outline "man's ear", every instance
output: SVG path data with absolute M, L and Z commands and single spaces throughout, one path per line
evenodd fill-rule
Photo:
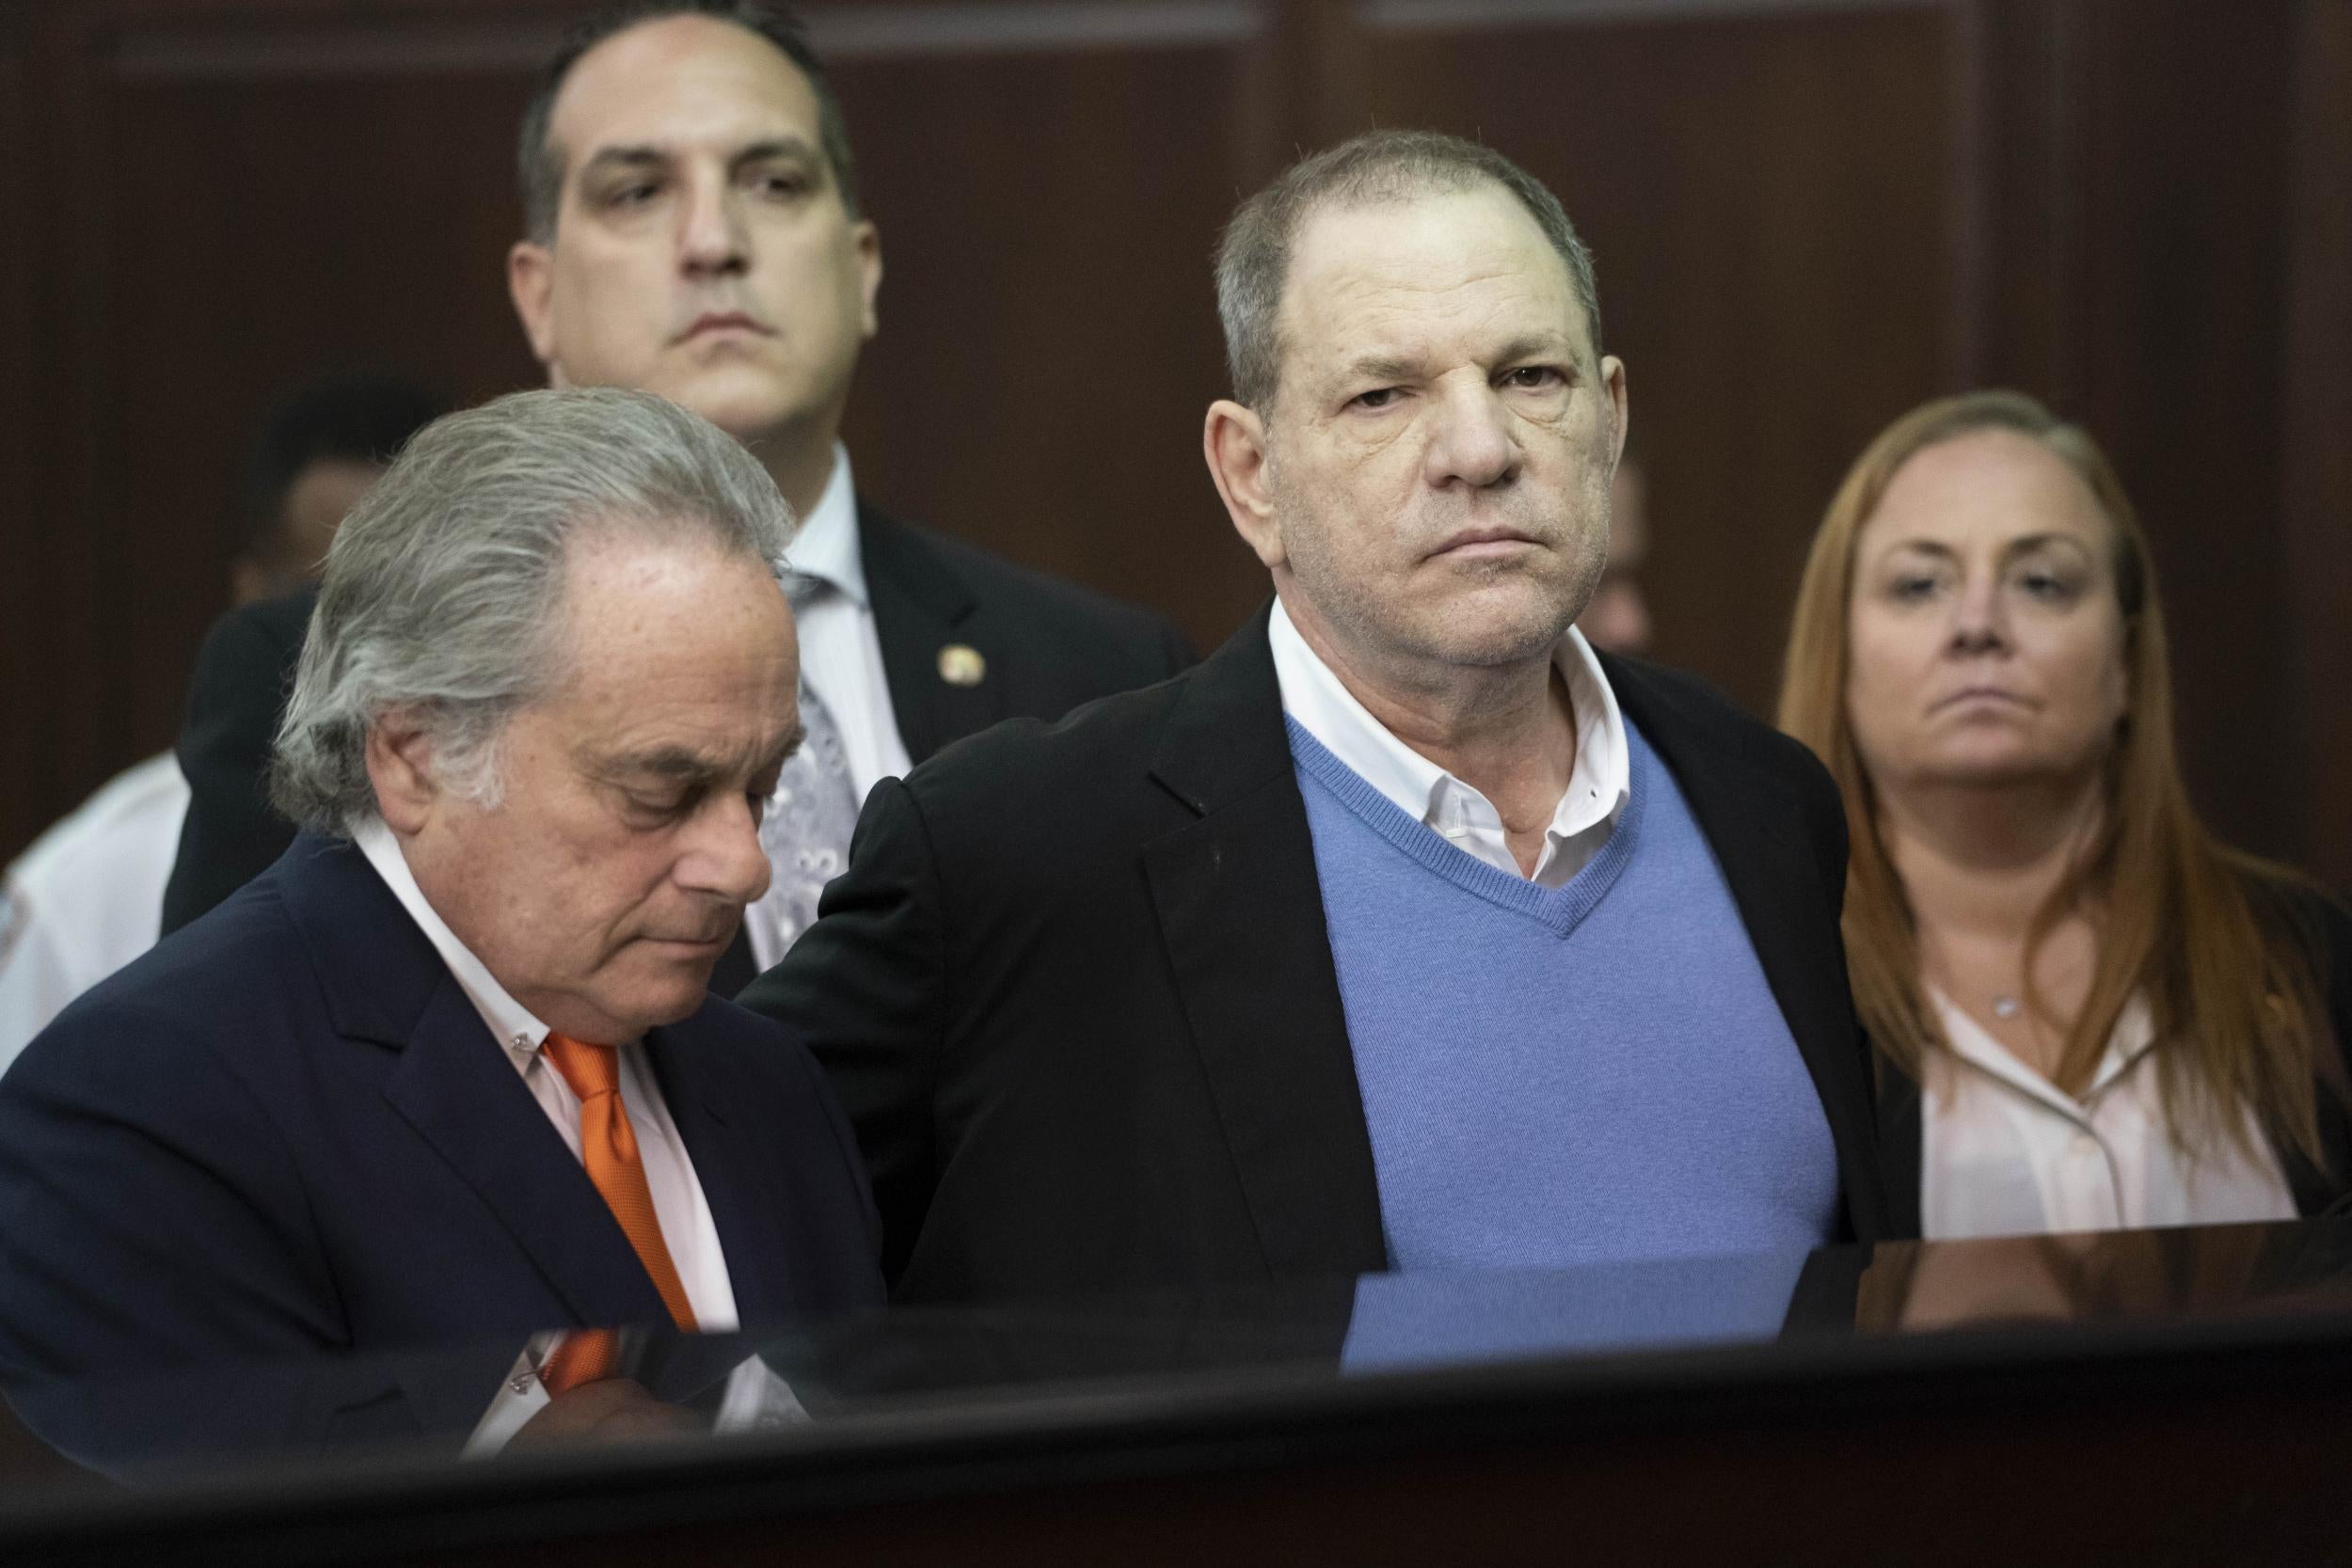
M 423 830 L 442 794 L 433 769 L 433 742 L 410 711 L 396 708 L 378 717 L 369 729 L 364 758 L 381 816 L 396 833 L 406 838 Z
M 1613 445 L 1611 462 L 1611 473 L 1613 477 L 1622 458 L 1628 436 L 1629 408 L 1626 368 L 1621 360 L 1613 356 L 1604 356 L 1601 361 L 1602 379 L 1613 405 Z
M 1232 400 L 1216 400 L 1208 408 L 1204 429 L 1204 455 L 1213 479 L 1237 532 L 1270 570 L 1281 568 L 1287 558 L 1276 523 L 1268 476 L 1270 459 L 1264 424 L 1258 413 Z
M 516 242 L 508 253 L 507 267 L 510 296 L 534 356 L 549 371 L 551 383 L 555 377 L 552 311 L 552 255 L 549 247 L 527 240 Z
M 860 269 L 863 305 L 862 336 L 870 341 L 878 332 L 877 298 L 883 273 L 882 258 L 878 230 L 871 220 L 860 219 L 852 228 L 851 242 L 855 248 Z

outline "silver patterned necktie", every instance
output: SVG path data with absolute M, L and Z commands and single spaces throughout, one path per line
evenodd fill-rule
M 764 966 L 777 961 L 815 919 L 821 890 L 844 868 L 860 802 L 838 726 L 803 673 L 798 694 L 804 741 L 784 766 L 761 824 L 760 838 L 772 870 L 770 890 L 751 907 L 748 919 L 755 933 L 763 933 L 767 950 L 758 955 Z M 822 579 L 787 572 L 784 579 L 797 617 L 830 588 Z

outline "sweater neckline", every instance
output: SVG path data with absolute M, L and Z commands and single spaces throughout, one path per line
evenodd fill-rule
M 1644 820 L 1651 756 L 1629 716 L 1624 722 L 1628 742 L 1629 797 L 1603 847 L 1566 884 L 1550 889 L 1486 863 L 1412 816 L 1345 765 L 1295 719 L 1285 714 L 1285 728 L 1296 765 L 1390 845 L 1429 871 L 1475 897 L 1539 924 L 1564 939 L 1574 930 L 1609 892 L 1631 857 Z

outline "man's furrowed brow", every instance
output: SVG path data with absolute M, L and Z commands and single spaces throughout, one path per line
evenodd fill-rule
M 1345 368 L 1343 378 L 1352 381 L 1401 381 L 1412 378 L 1420 369 L 1418 361 L 1402 356 L 1386 355 L 1367 355 L 1352 359 Z

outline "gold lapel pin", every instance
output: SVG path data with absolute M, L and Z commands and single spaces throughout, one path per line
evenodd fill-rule
M 984 657 L 976 649 L 966 644 L 951 643 L 942 647 L 938 652 L 937 666 L 941 678 L 951 685 L 969 688 L 978 685 L 985 677 L 987 665 Z

